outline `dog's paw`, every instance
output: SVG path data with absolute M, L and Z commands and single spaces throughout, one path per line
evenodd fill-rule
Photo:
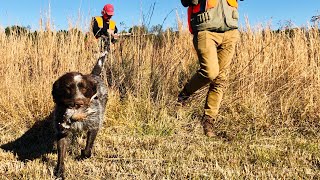
M 55 180 L 64 180 L 65 179 L 64 174 L 64 168 L 62 167 L 56 167 L 54 170 Z
M 81 150 L 81 154 L 80 158 L 82 159 L 86 159 L 91 157 L 92 153 L 89 151 Z

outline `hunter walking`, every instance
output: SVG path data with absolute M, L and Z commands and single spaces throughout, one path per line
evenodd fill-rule
M 201 122 L 206 136 L 211 137 L 217 135 L 214 128 L 218 113 L 222 99 L 225 90 L 228 77 L 228 72 L 235 50 L 235 46 L 239 38 L 238 25 L 238 4 L 237 0 L 181 0 L 181 2 L 184 7 L 188 7 L 188 19 L 189 29 L 193 35 L 193 43 L 198 57 L 200 68 L 193 76 L 178 95 L 178 102 L 183 103 L 195 92 L 201 88 L 209 84 L 209 88 L 204 108 L 204 114 Z

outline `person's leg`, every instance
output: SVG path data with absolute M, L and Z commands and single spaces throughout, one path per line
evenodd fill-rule
M 217 77 L 219 72 L 219 67 L 217 51 L 217 47 L 221 42 L 223 37 L 223 33 L 215 33 L 207 31 L 202 31 L 194 36 L 193 43 L 195 48 L 197 52 L 198 57 L 200 66 L 200 68 L 197 72 L 189 81 L 185 86 L 179 95 L 180 100 L 185 100 L 191 95 L 198 90 L 209 83 Z
M 233 30 L 224 33 L 224 37 L 222 42 L 217 51 L 218 55 L 219 70 L 220 70 L 218 75 L 210 84 L 208 93 L 205 105 L 204 118 L 203 123 L 208 125 L 209 126 L 214 123 L 214 121 L 217 117 L 220 106 L 222 100 L 223 94 L 225 90 L 228 77 L 228 73 L 229 67 L 233 57 L 235 50 L 235 46 L 237 42 L 239 37 L 239 33 L 238 30 Z M 210 132 L 210 128 L 205 128 L 205 126 L 204 127 L 205 132 L 208 136 L 208 132 Z

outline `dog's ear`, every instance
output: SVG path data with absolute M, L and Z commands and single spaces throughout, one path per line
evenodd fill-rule
M 84 95 L 87 97 L 91 97 L 90 98 L 95 94 L 97 93 L 97 89 L 98 81 L 95 79 L 94 78 L 92 75 L 84 75 L 83 78 L 87 84 L 86 87 L 86 91 Z
M 60 83 L 59 79 L 55 81 L 52 87 L 52 91 L 51 94 L 52 92 L 53 101 L 56 103 L 58 103 L 59 99 L 60 96 L 61 98 L 61 91 L 59 90 L 60 88 Z

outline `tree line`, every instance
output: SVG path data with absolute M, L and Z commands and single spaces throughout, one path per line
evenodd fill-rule
M 150 28 L 148 28 L 144 25 L 138 26 L 134 26 L 128 29 L 128 31 L 124 30 L 121 31 L 120 34 L 128 34 L 126 33 L 135 34 L 148 34 L 159 35 L 168 32 L 173 33 L 175 32 L 174 28 L 170 27 L 163 30 L 162 25 L 158 24 L 159 25 L 155 25 Z M 8 36 L 12 34 L 21 35 L 29 34 L 33 34 L 35 35 L 40 31 L 31 31 L 31 28 L 29 27 L 22 26 L 16 25 L 12 25 L 14 26 L 9 26 L 5 28 L 5 34 Z M 58 30 L 57 33 L 60 34 L 65 34 L 74 33 L 85 34 L 84 32 L 77 28 L 72 28 L 68 30 Z

